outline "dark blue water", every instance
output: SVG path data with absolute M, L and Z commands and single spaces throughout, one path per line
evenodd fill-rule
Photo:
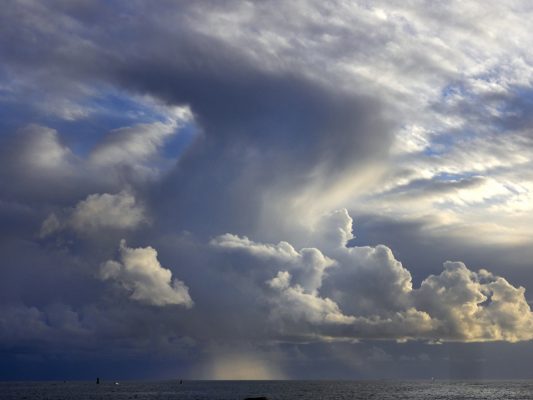
M 95 399 L 123 400 L 128 399 L 169 399 L 198 400 L 217 399 L 240 400 L 252 396 L 265 396 L 273 400 L 314 399 L 318 400 L 379 399 L 481 399 L 492 400 L 533 399 L 533 381 L 377 381 L 196 381 L 186 381 L 181 385 L 176 381 L 152 382 L 129 381 L 116 385 L 111 382 L 97 385 L 93 382 L 0 382 L 0 400 L 20 399 L 33 400 L 46 400 L 74 399 L 78 400 Z

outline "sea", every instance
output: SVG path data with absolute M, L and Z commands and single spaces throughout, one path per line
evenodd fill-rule
M 81 400 L 98 399 L 120 400 L 133 399 L 138 400 L 155 399 L 212 400 L 243 400 L 250 397 L 265 397 L 271 400 L 340 400 L 363 399 L 383 400 L 388 399 L 477 399 L 492 400 L 533 399 L 533 381 L 435 381 L 182 381 L 171 381 L 151 382 L 145 381 L 102 382 L 98 385 L 94 382 L 0 382 L 0 400 Z

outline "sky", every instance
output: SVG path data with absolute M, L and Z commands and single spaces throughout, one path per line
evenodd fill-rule
M 533 6 L 530 1 L 274 1 L 5 0 L 0 12 L 0 380 L 103 379 L 323 379 L 532 378 L 533 336 L 533 70 L 532 32 Z

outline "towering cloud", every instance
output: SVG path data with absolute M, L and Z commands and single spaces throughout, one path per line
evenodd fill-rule
M 349 234 L 352 220 L 344 209 L 322 219 L 324 226 L 317 226 L 313 233 L 319 241 L 326 238 L 323 254 L 318 248 L 302 249 L 299 254 L 289 243 L 281 242 L 277 245 L 261 244 L 226 234 L 212 241 L 212 245 L 228 250 L 246 253 L 252 257 L 265 259 L 274 269 L 281 269 L 264 284 L 274 290 L 271 300 L 272 315 L 281 320 L 292 334 L 304 337 L 309 333 L 308 323 L 313 325 L 313 332 L 328 338 L 337 337 L 367 338 L 404 340 L 409 339 L 421 339 L 433 341 L 512 341 L 529 340 L 533 338 L 533 314 L 525 298 L 525 289 L 513 287 L 504 278 L 496 276 L 485 270 L 471 272 L 462 262 L 446 262 L 440 275 L 432 275 L 423 280 L 419 288 L 413 288 L 411 275 L 393 255 L 390 249 L 382 245 L 375 247 L 347 247 L 347 242 L 354 237 Z M 317 268 L 317 260 L 326 260 L 331 269 Z M 311 287 L 305 277 L 311 273 L 313 278 Z M 293 276 L 292 270 L 300 271 L 300 278 Z M 314 257 L 306 259 L 301 255 L 313 253 Z

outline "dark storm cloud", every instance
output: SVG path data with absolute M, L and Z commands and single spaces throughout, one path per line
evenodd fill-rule
M 146 147 L 159 127 L 123 128 L 120 147 L 116 143 L 117 133 L 109 132 L 95 147 L 76 152 L 75 133 L 30 123 L 39 121 L 39 113 L 32 112 L 30 122 L 20 115 L 18 131 L 3 132 L 2 175 L 2 197 L 35 208 L 31 221 L 19 239 L 13 237 L 5 251 L 15 255 L 23 246 L 21 239 L 35 241 L 40 230 L 43 237 L 25 257 L 16 257 L 5 274 L 5 282 L 17 282 L 13 289 L 4 291 L 3 343 L 10 348 L 16 345 L 20 326 L 36 326 L 28 340 L 42 352 L 57 352 L 68 361 L 80 348 L 143 352 L 154 346 L 162 351 L 171 338 L 193 337 L 205 343 L 237 343 L 243 340 L 269 341 L 272 329 L 263 317 L 257 318 L 258 310 L 265 310 L 265 301 L 254 286 L 247 285 L 247 272 L 232 273 L 210 249 L 173 243 L 173 251 L 165 250 L 165 240 L 159 229 L 178 232 L 185 229 L 202 235 L 195 240 L 204 241 L 212 234 L 253 231 L 265 190 L 294 194 L 319 173 L 324 181 L 366 160 L 386 156 L 391 123 L 384 118 L 379 100 L 368 96 L 348 94 L 289 70 L 269 71 L 238 48 L 218 39 L 195 32 L 189 22 L 185 3 L 149 7 L 139 4 L 43 3 L 9 3 L 2 14 L 1 50 L 4 71 L 11 79 L 6 96 L 11 103 L 30 110 L 42 107 L 41 102 L 69 99 L 76 103 L 92 85 L 112 86 L 135 95 L 149 95 L 168 105 L 190 106 L 198 132 L 195 142 L 165 179 L 146 182 L 128 178 L 128 174 L 113 172 L 129 167 L 135 175 L 144 161 L 127 141 L 147 137 L 138 145 Z M 166 258 L 162 265 L 169 268 L 190 287 L 195 312 L 171 309 L 157 312 L 128 300 L 111 282 L 136 290 L 153 287 L 127 274 L 127 265 L 114 262 L 120 237 L 131 236 L 138 252 L 148 243 L 158 242 Z M 128 232 L 144 210 L 134 203 L 136 197 L 148 210 L 150 221 L 140 233 Z M 98 280 L 99 270 L 104 265 L 120 267 L 110 280 Z M 176 25 L 171 27 L 158 23 L 166 11 L 177 14 Z M 23 276 L 30 273 L 37 267 L 44 279 L 24 281 Z M 104 174 L 97 154 L 110 154 L 105 164 L 109 172 Z M 143 295 L 138 299 L 155 304 L 167 302 Z M 68 330 L 59 316 L 71 318 Z M 54 288 L 56 295 L 47 298 L 46 291 Z M 24 106 L 23 93 L 29 94 L 30 101 Z M 139 319 L 149 331 L 137 329 Z M 103 238 L 93 227 L 108 232 Z M 209 320 L 217 329 L 205 329 Z M 165 288 L 164 280 L 153 284 Z M 66 111 L 58 115 L 77 116 Z M 167 328 L 157 321 L 169 321 Z M 77 216 L 83 211 L 82 225 Z M 69 343 L 61 350 L 60 343 Z
M 351 237 L 351 219 L 341 211 L 323 228 L 305 212 L 340 187 L 351 185 L 364 170 L 372 182 L 377 180 L 367 166 L 388 161 L 395 130 L 406 122 L 390 98 L 405 98 L 406 93 L 377 89 L 373 78 L 340 80 L 328 67 L 346 62 L 345 68 L 365 66 L 345 60 L 343 55 L 359 53 L 389 71 L 398 59 L 399 77 L 383 75 L 385 81 L 416 73 L 424 77 L 449 74 L 429 52 L 410 47 L 406 54 L 378 56 L 398 32 L 397 27 L 382 23 L 380 32 L 373 30 L 380 13 L 362 6 L 360 23 L 322 25 L 320 18 L 335 11 L 327 5 L 297 5 L 321 16 L 296 21 L 298 36 L 285 14 L 268 5 L 236 2 L 8 1 L 0 13 L 0 100 L 14 111 L 0 128 L 0 254 L 6 266 L 1 270 L 0 347 L 0 369 L 20 368 L 6 377 L 62 377 L 72 365 L 87 362 L 87 371 L 74 370 L 69 376 L 85 378 L 103 365 L 119 366 L 126 360 L 136 361 L 119 376 L 139 377 L 145 364 L 152 365 L 154 376 L 166 377 L 170 368 L 191 376 L 234 378 L 251 369 L 259 371 L 254 377 L 320 377 L 314 359 L 334 377 L 398 376 L 396 368 L 410 363 L 403 351 L 369 342 L 358 345 L 356 339 L 493 340 L 520 340 L 528 337 L 528 313 L 514 313 L 523 306 L 521 289 L 508 286 L 508 313 L 475 303 L 489 293 L 484 285 L 507 282 L 491 275 L 478 275 L 455 263 L 447 273 L 464 285 L 449 283 L 439 267 L 420 296 L 410 289 L 411 276 L 386 246 L 342 248 Z M 389 192 L 391 198 L 417 199 L 478 187 L 484 178 L 458 177 L 456 181 L 416 180 Z M 254 38 L 264 37 L 263 47 L 238 35 L 234 40 L 217 30 L 227 14 L 254 19 L 246 28 Z M 409 234 L 421 240 L 422 225 L 413 224 L 396 230 L 397 247 L 411 250 Z M 455 291 L 468 300 L 445 307 L 430 300 L 439 287 Z M 478 309 L 484 321 L 467 318 L 459 323 L 451 313 L 465 305 Z M 367 222 L 362 231 L 376 236 L 398 225 Z M 178 151 L 169 142 L 190 130 L 192 139 Z M 420 355 L 410 370 L 416 375 L 428 357 Z M 428 276 L 428 266 L 415 271 L 416 284 Z M 287 50 L 269 51 L 270 43 L 291 43 Z M 304 243 L 303 249 L 279 241 L 278 237 Z M 400 18 L 401 30 L 414 35 L 414 28 Z M 106 112 L 122 115 L 111 123 L 103 116 Z M 141 105 L 116 101 L 116 93 Z M 496 320 L 497 332 L 487 328 L 487 320 Z M 441 250 L 435 265 L 449 258 Z M 35 375 L 22 371 L 34 362 Z M 45 376 L 47 365 L 58 369 Z M 421 345 L 420 353 L 432 353 Z M 298 204 L 299 195 L 309 198 Z
M 12 36 L 20 37 L 18 47 L 10 41 L 3 46 L 7 69 L 27 68 L 34 80 L 43 75 L 47 77 L 46 82 L 60 90 L 75 90 L 80 78 L 84 84 L 94 81 L 120 86 L 135 93 L 152 95 L 170 104 L 190 105 L 203 136 L 182 160 L 175 172 L 161 185 L 162 189 L 153 201 L 160 207 L 170 200 L 165 213 L 176 212 L 182 228 L 191 229 L 192 225 L 208 227 L 205 221 L 216 221 L 214 225 L 233 222 L 236 229 L 243 229 L 241 221 L 246 220 L 252 225 L 263 187 L 276 186 L 280 190 L 293 191 L 306 184 L 318 168 L 326 185 L 329 177 L 342 173 L 350 166 L 386 156 L 391 123 L 385 119 L 378 99 L 367 96 L 356 96 L 326 86 L 289 70 L 269 71 L 238 48 L 211 36 L 195 32 L 187 16 L 187 6 L 181 3 L 167 11 L 162 3 L 148 10 L 140 4 L 141 12 L 133 4 L 120 11 L 107 5 L 98 9 L 98 18 L 90 17 L 95 10 L 87 10 L 87 4 L 67 8 L 67 15 L 61 13 L 65 6 L 60 2 L 47 5 L 36 4 L 26 7 L 15 4 L 6 10 L 4 29 Z M 175 14 L 178 21 L 170 28 L 159 24 L 164 12 Z M 217 193 L 219 203 L 214 208 L 211 201 L 212 193 Z M 63 35 L 63 29 L 72 29 L 72 35 Z M 201 179 L 208 175 L 216 175 L 215 179 Z M 111 23 L 112 15 L 121 23 Z M 241 200 L 254 195 L 254 201 Z
M 176 220 L 187 230 L 192 224 L 202 229 L 224 224 L 237 230 L 253 227 L 264 188 L 292 192 L 304 186 L 319 167 L 324 180 L 366 160 L 385 157 L 389 139 L 390 122 L 384 120 L 378 100 L 365 96 L 356 96 L 342 93 L 290 72 L 275 72 L 264 71 L 233 48 L 212 38 L 180 32 L 171 48 L 151 48 L 148 55 L 139 49 L 140 57 L 134 57 L 113 71 L 118 82 L 128 88 L 143 93 L 150 93 L 170 103 L 190 105 L 203 136 L 180 162 L 175 172 L 162 184 L 164 191 L 156 201 L 172 199 L 166 212 L 177 212 Z M 211 193 L 218 193 L 217 204 L 212 205 Z M 163 42 L 156 37 L 150 40 L 156 43 Z M 217 176 L 207 181 L 204 176 Z
M 164 198 L 184 199 L 175 208 L 184 212 L 176 218 L 192 223 L 196 222 L 186 220 L 191 216 L 201 214 L 206 221 L 213 220 L 219 226 L 220 211 L 209 206 L 211 193 L 220 193 L 218 204 L 226 215 L 227 222 L 235 221 L 235 229 L 241 230 L 240 219 L 252 222 L 258 210 L 252 208 L 261 202 L 261 193 L 264 188 L 275 188 L 288 194 L 302 187 L 312 179 L 312 174 L 320 167 L 325 179 L 371 157 L 383 157 L 383 146 L 387 139 L 384 123 L 377 118 L 375 109 L 361 99 L 345 98 L 335 98 L 328 91 L 284 77 L 274 78 L 266 76 L 253 78 L 241 87 L 222 88 L 216 84 L 206 84 L 215 91 L 206 97 L 207 102 L 196 105 L 197 99 L 192 98 L 192 108 L 197 112 L 200 125 L 204 130 L 205 137 L 180 164 L 176 172 L 165 184 L 168 188 Z M 210 181 L 202 180 L 201 177 L 215 174 L 218 178 Z M 228 104 L 228 108 L 215 106 L 219 103 Z M 343 148 L 338 152 L 332 152 L 332 148 Z M 249 196 L 257 197 L 252 201 Z

